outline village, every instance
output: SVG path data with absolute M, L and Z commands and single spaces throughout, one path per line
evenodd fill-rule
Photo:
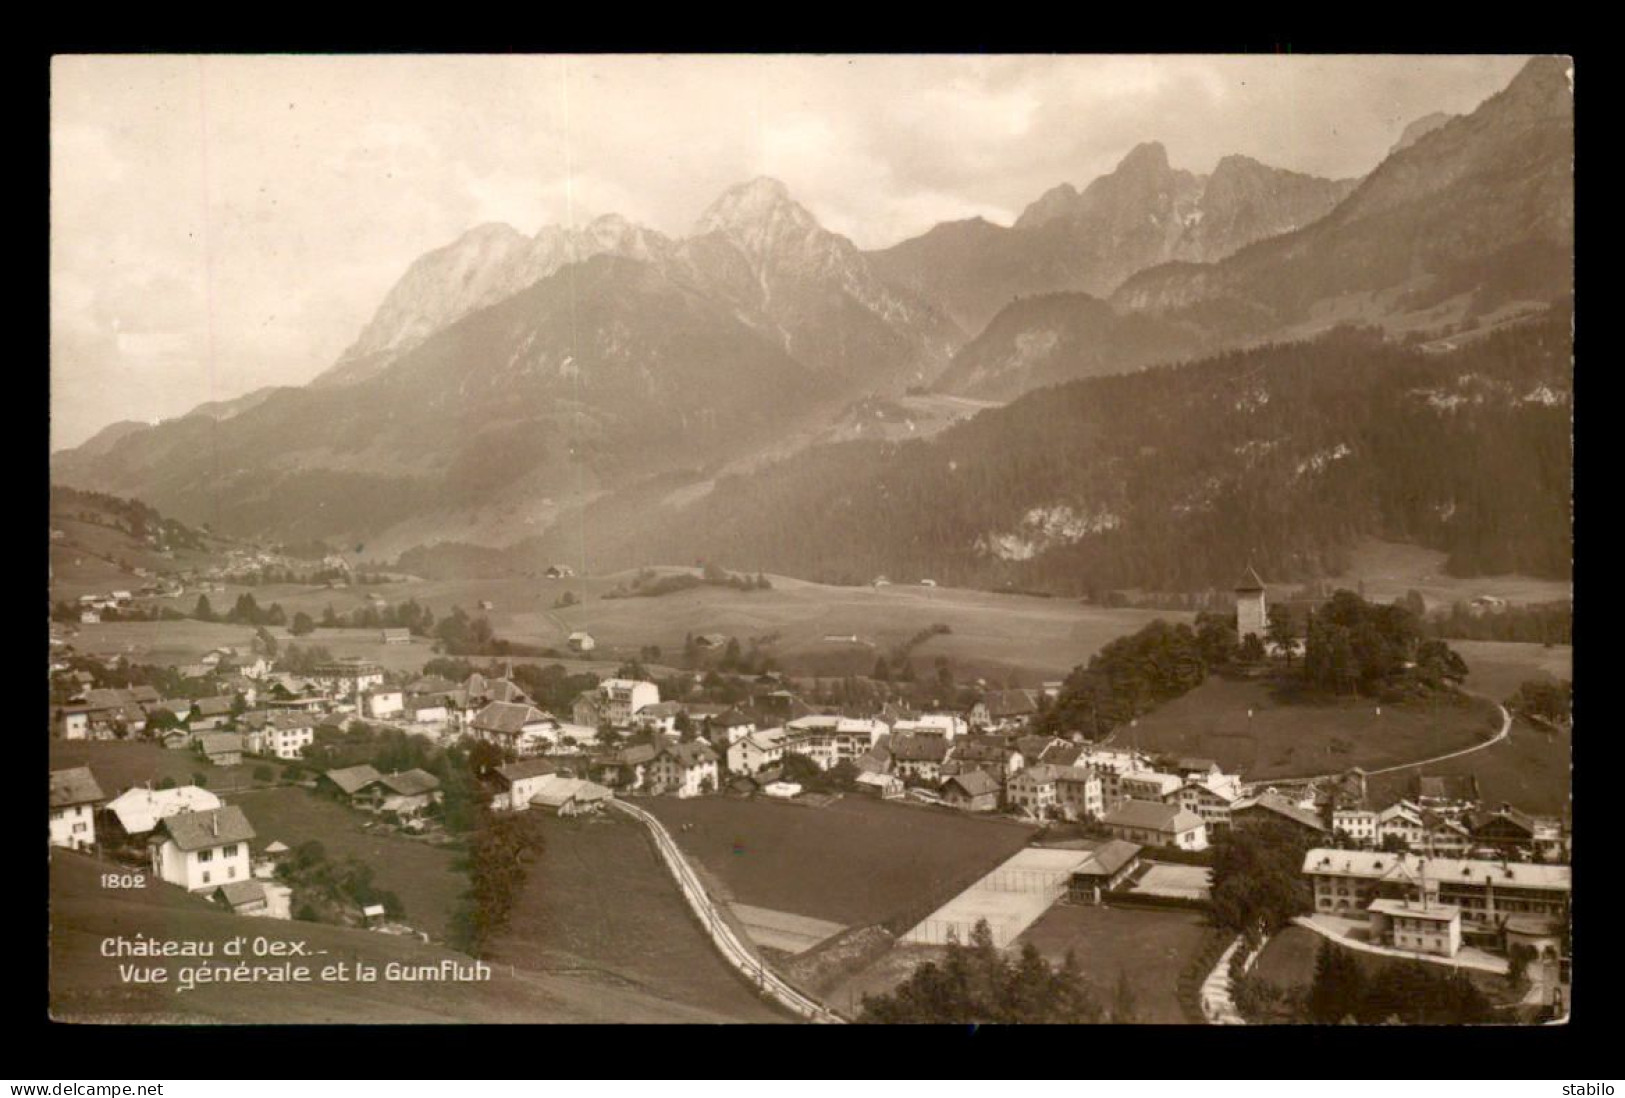
M 175 670 L 188 685 L 187 697 L 163 697 L 152 685 L 110 686 L 72 654 L 71 634 L 53 638 L 53 736 L 85 761 L 50 773 L 50 844 L 93 855 L 116 873 L 143 873 L 241 916 L 314 919 L 431 940 L 396 897 L 359 870 L 360 884 L 316 887 L 308 838 L 254 817 L 268 785 L 345 808 L 365 831 L 429 846 L 456 843 L 447 826 L 449 770 L 345 760 L 378 758 L 377 736 L 407 737 L 407 763 L 432 746 L 466 759 L 475 788 L 452 792 L 493 816 L 529 813 L 578 822 L 631 815 L 647 826 L 702 925 L 728 907 L 740 933 L 715 938 L 716 949 L 755 979 L 837 938 L 845 927 L 791 912 L 718 903 L 691 873 L 684 835 L 697 823 L 660 807 L 664 802 L 774 803 L 805 812 L 852 799 L 923 817 L 926 836 L 942 814 L 1024 828 L 1018 847 L 918 900 L 897 941 L 923 947 L 967 940 L 986 922 L 996 945 L 1009 948 L 1054 908 L 1083 905 L 1149 912 L 1206 910 L 1211 904 L 1214 845 L 1234 833 L 1285 836 L 1302 855 L 1298 871 L 1311 901 L 1292 924 L 1349 950 L 1499 975 L 1533 957 L 1549 973 L 1527 995 L 1558 1011 L 1567 982 L 1568 820 L 1482 797 L 1472 774 L 1409 771 L 1397 795 L 1373 796 L 1371 774 L 1357 766 L 1307 779 L 1260 779 L 1207 758 L 1141 748 L 1119 734 L 1099 740 L 1041 719 L 1065 690 L 1062 681 L 1027 689 L 979 685 L 968 707 L 922 707 L 898 698 L 844 707 L 809 702 L 783 673 L 736 680 L 732 702 L 668 697 L 635 660 L 613 676 L 569 677 L 584 688 L 546 701 L 528 694 L 510 660 L 462 676 L 392 670 L 365 656 L 338 657 L 293 673 L 259 647 L 221 647 Z M 1264 952 L 1263 940 L 1220 957 L 1186 997 L 1196 1021 L 1238 1021 L 1227 987 Z M 125 785 L 97 761 L 97 747 L 124 750 L 140 744 L 194 771 L 191 779 Z M 1270 627 L 1264 585 L 1251 570 L 1236 592 L 1236 647 L 1259 649 Z M 836 1017 L 813 997 L 784 983 L 779 1005 L 817 1021 Z M 86 598 L 86 615 L 131 602 L 129 591 Z M 406 628 L 379 629 L 381 646 L 412 643 Z M 572 634 L 571 651 L 592 652 L 590 633 Z M 727 638 L 702 635 L 692 647 L 722 649 Z M 204 775 L 237 774 L 229 787 Z

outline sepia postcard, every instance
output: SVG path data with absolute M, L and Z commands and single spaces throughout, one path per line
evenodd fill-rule
M 1062 1023 L 1120 1025 L 1545 1025 L 1570 1020 L 1574 154 L 1574 61 L 1553 55 L 73 55 L 50 62 L 49 1017 L 59 1023 Z

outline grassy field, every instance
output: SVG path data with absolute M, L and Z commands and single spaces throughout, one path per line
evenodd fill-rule
M 492 949 L 497 963 L 535 972 L 590 976 L 658 1001 L 667 1001 L 733 1021 L 770 1022 L 789 1019 L 765 1001 L 721 958 L 690 912 L 641 825 L 616 813 L 599 820 L 541 820 L 546 847 L 531 867 L 525 889 L 513 913 L 509 931 Z
M 275 839 L 293 848 L 309 840 L 321 841 L 331 861 L 353 857 L 374 868 L 376 885 L 397 894 L 406 908 L 404 922 L 441 940 L 447 935 L 453 914 L 467 885 L 467 874 L 456 865 L 462 853 L 457 849 L 437 846 L 389 832 L 362 829 L 367 817 L 300 787 L 280 787 L 228 795 L 227 801 L 242 808 L 257 832 L 251 847 L 257 852 Z
M 436 965 L 445 960 L 470 963 L 462 954 L 407 938 L 318 924 L 250 919 L 234 916 L 173 886 L 149 881 L 145 889 L 104 891 L 98 877 L 107 867 L 87 857 L 54 851 L 50 876 L 50 1014 L 63 1022 L 172 1024 L 519 1023 L 723 1022 L 735 1016 L 651 994 L 591 972 L 545 973 L 493 963 L 489 980 L 477 982 L 379 982 L 245 983 L 203 985 L 192 991 L 121 983 L 117 959 L 100 956 L 101 940 L 115 935 L 212 943 L 218 962 L 222 943 L 239 934 L 306 943 L 315 964 L 364 961 L 383 972 L 385 964 Z M 166 965 L 177 976 L 180 963 Z
M 1477 779 L 1482 800 L 1491 806 L 1507 801 L 1526 811 L 1547 815 L 1558 815 L 1569 805 L 1572 794 L 1572 740 L 1570 732 L 1553 733 L 1520 720 L 1514 720 L 1507 740 L 1468 755 L 1420 768 L 1369 778 L 1368 792 L 1380 804 L 1409 795 L 1417 774 L 1473 774 Z
M 1444 572 L 1445 553 L 1412 545 L 1364 539 L 1355 546 L 1349 569 L 1331 582 L 1354 590 L 1362 584 L 1366 598 L 1388 603 L 1414 589 L 1422 594 L 1429 611 L 1486 594 L 1517 603 L 1549 602 L 1573 598 L 1572 583 L 1515 575 L 1462 578 L 1450 576 Z
M 1185 1021 L 1177 999 L 1177 980 L 1182 969 L 1198 951 L 1206 932 L 1203 913 L 1192 911 L 1128 909 L 1104 906 L 1056 904 L 1015 942 L 1016 949 L 1031 942 L 1050 963 L 1059 963 L 1071 950 L 1104 1005 L 1109 1002 L 1120 973 L 1126 974 L 1133 989 L 1141 1022 L 1159 1024 L 1181 1024 Z
M 985 873 L 1026 844 L 1033 831 L 1022 825 L 848 796 L 825 808 L 718 797 L 685 800 L 655 798 L 642 803 L 670 829 L 679 845 L 726 894 L 717 898 L 847 925 L 883 922 L 928 901 L 950 884 Z
M 1312 931 L 1298 926 L 1289 926 L 1270 938 L 1252 970 L 1257 976 L 1279 987 L 1307 987 L 1313 982 L 1316 957 L 1325 939 Z M 1504 976 L 1466 968 L 1471 981 L 1495 1003 L 1510 1003 L 1518 998 Z M 1348 950 L 1366 976 L 1371 977 L 1395 960 L 1357 950 Z
M 1573 651 L 1571 646 L 1555 645 L 1549 648 L 1542 644 L 1451 640 L 1449 644 L 1467 662 L 1470 672 L 1465 684 L 1468 689 L 1502 702 L 1514 692 L 1527 680 L 1573 679 Z
M 88 765 L 104 792 L 111 798 L 132 787 L 150 782 L 155 786 L 167 777 L 182 785 L 193 784 L 193 775 L 202 774 L 206 780 L 206 788 L 222 794 L 259 785 L 253 778 L 253 770 L 262 763 L 256 760 L 234 767 L 215 767 L 190 750 L 169 750 L 147 741 L 69 741 L 51 739 L 48 753 L 51 770 Z
M 1357 765 L 1370 770 L 1446 753 L 1481 742 L 1499 728 L 1499 720 L 1489 703 L 1441 701 L 1381 706 L 1381 716 L 1369 700 L 1297 702 L 1265 680 L 1231 680 L 1215 676 L 1194 690 L 1139 719 L 1136 726 L 1118 730 L 1116 741 L 1148 750 L 1212 758 L 1251 781 L 1335 772 Z

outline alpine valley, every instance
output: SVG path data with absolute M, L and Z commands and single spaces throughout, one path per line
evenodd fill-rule
M 613 216 L 527 235 L 504 224 L 483 224 L 411 264 L 340 359 L 308 386 L 261 390 L 153 425 L 123 422 L 52 458 L 53 483 L 138 499 L 185 523 L 241 538 L 366 546 L 367 557 L 427 575 L 478 555 L 483 569 L 523 574 L 554 558 L 596 571 L 701 557 L 731 567 L 850 582 L 888 573 L 1074 593 L 1111 585 L 1191 588 L 1228 581 L 1247 559 L 1281 579 L 1334 574 L 1354 539 L 1373 535 L 1445 549 L 1457 574 L 1512 571 L 1568 577 L 1574 111 L 1566 61 L 1540 57 L 1471 113 L 1419 118 L 1364 178 L 1320 179 L 1229 155 L 1204 175 L 1177 168 L 1156 141 L 1130 148 L 1113 171 L 1082 186 L 1058 182 L 1006 227 L 978 219 L 944 224 L 875 252 L 825 228 L 779 181 L 760 177 L 725 190 L 679 238 Z

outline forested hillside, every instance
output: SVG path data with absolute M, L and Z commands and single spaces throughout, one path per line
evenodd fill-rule
M 1354 537 L 1372 535 L 1443 549 L 1457 575 L 1511 572 L 1566 578 L 1570 568 L 1570 312 L 1566 308 L 1440 355 L 1385 340 L 1369 330 L 1340 329 L 1311 342 L 1264 346 L 1187 364 L 1042 389 L 926 440 L 895 443 L 856 442 L 817 448 L 755 473 L 721 480 L 707 498 L 647 523 L 639 545 L 589 545 L 602 566 L 702 556 L 732 568 L 763 569 L 837 582 L 928 576 L 954 584 L 1031 587 L 1076 594 L 1118 587 L 1185 589 L 1226 585 L 1249 560 L 1274 583 L 1338 572 Z

